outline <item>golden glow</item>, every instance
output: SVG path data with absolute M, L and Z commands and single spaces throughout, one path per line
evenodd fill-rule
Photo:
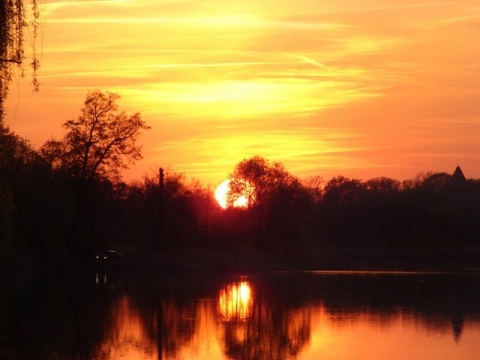
M 149 337 L 148 331 L 145 329 L 142 317 L 137 308 L 132 305 L 130 299 L 127 295 L 122 295 L 111 308 L 111 322 L 105 332 L 105 337 L 99 345 L 96 351 L 97 353 L 94 358 L 108 359 L 117 359 L 121 358 L 128 359 L 158 359 L 156 345 Z
M 228 193 L 230 190 L 229 183 L 230 185 L 230 180 L 226 179 L 215 189 L 215 198 L 220 206 L 225 209 L 228 207 Z M 242 208 L 248 206 L 248 200 L 247 196 L 243 195 L 236 198 L 233 202 L 233 206 Z
M 290 358 L 302 360 L 325 359 L 329 360 L 338 359 L 352 360 L 362 358 L 371 360 L 436 359 L 478 359 L 478 338 L 480 323 L 474 315 L 461 318 L 462 328 L 460 339 L 455 340 L 452 325 L 457 320 L 438 314 L 430 315 L 400 307 L 385 308 L 381 312 L 367 306 L 363 309 L 335 304 L 330 308 L 319 301 L 286 302 L 284 298 L 257 297 L 253 307 L 254 295 L 251 285 L 246 281 L 231 282 L 220 290 L 216 301 L 210 298 L 187 301 L 183 300 L 137 303 L 124 293 L 110 303 L 110 314 L 98 321 L 106 321 L 103 327 L 98 328 L 102 331 L 102 339 L 89 354 L 92 359 L 172 359 L 223 360 L 235 358 L 229 350 L 234 349 L 252 359 Z M 153 303 L 162 307 L 154 309 L 149 308 Z
M 220 290 L 218 298 L 218 312 L 223 321 L 242 321 L 247 319 L 251 316 L 253 303 L 253 298 L 251 286 L 247 281 L 242 281 L 229 284 Z
M 240 160 L 257 154 L 270 160 L 284 163 L 291 172 L 302 177 L 317 175 L 326 178 L 341 175 L 363 178 L 389 176 L 401 179 L 414 177 L 418 172 L 431 170 L 450 171 L 459 163 L 470 177 L 480 178 L 480 133 L 478 52 L 471 44 L 480 43 L 480 30 L 477 25 L 480 9 L 476 1 L 406 1 L 305 0 L 300 3 L 288 0 L 195 2 L 174 0 L 164 1 L 143 0 L 69 1 L 46 0 L 42 5 L 44 20 L 40 77 L 41 91 L 32 96 L 29 77 L 14 79 L 6 104 L 6 124 L 38 147 L 53 136 L 63 136 L 62 123 L 78 116 L 87 91 L 98 88 L 120 93 L 119 107 L 130 112 L 141 112 L 143 119 L 153 128 L 141 136 L 144 159 L 126 172 L 126 180 L 136 180 L 158 166 L 169 167 L 208 184 L 219 183 Z

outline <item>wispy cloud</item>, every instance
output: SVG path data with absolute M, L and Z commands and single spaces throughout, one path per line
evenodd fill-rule
M 130 111 L 139 111 L 153 129 L 143 136 L 145 160 L 131 172 L 135 175 L 155 165 L 168 165 L 206 181 L 225 176 L 240 159 L 257 154 L 285 163 L 294 173 L 328 176 L 341 173 L 406 177 L 421 166 L 448 167 L 453 157 L 476 166 L 474 152 L 480 154 L 478 94 L 480 90 L 479 54 L 474 44 L 480 43 L 480 6 L 473 1 L 384 1 L 324 0 L 281 1 L 227 0 L 219 2 L 202 2 L 186 0 L 108 0 L 104 1 L 48 1 L 42 4 L 45 24 L 41 77 L 42 91 L 34 98 L 26 89 L 26 107 L 10 102 L 17 115 L 13 124 L 29 134 L 36 145 L 60 132 L 62 122 L 78 115 L 86 91 L 98 88 L 118 92 L 122 97 L 120 105 Z M 43 127 L 28 126 L 28 119 L 42 117 Z

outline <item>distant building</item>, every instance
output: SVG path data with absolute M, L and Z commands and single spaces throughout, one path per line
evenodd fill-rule
M 466 182 L 466 178 L 463 173 L 460 167 L 461 166 L 457 166 L 453 174 L 452 173 L 451 181 L 455 184 L 462 184 Z

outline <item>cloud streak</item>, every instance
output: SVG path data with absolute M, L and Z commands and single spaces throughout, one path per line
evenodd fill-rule
M 118 92 L 122 97 L 120 106 L 132 112 L 139 111 L 152 128 L 144 137 L 144 160 L 126 176 L 134 178 L 151 168 L 168 165 L 206 182 L 219 182 L 242 159 L 256 154 L 284 163 L 295 174 L 330 176 L 342 174 L 365 178 L 371 176 L 411 177 L 428 165 L 430 169 L 446 171 L 460 163 L 467 173 L 480 177 L 479 156 L 480 110 L 477 103 L 480 90 L 479 54 L 473 44 L 480 43 L 480 6 L 470 1 L 396 1 L 374 0 L 364 4 L 353 0 L 252 1 L 227 0 L 213 3 L 191 1 L 113 0 L 109 1 L 48 1 L 44 2 L 45 29 L 41 77 L 42 92 L 34 97 L 22 85 L 20 103 L 9 98 L 9 122 L 38 145 L 61 132 L 61 123 L 78 115 L 86 92 L 97 88 Z M 31 125 L 40 120 L 44 126 Z

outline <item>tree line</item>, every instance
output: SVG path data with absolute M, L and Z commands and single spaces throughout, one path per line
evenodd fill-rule
M 0 121 L 0 253 L 2 259 L 21 259 L 46 264 L 71 258 L 84 259 L 109 247 L 124 249 L 178 248 L 227 249 L 249 252 L 264 252 L 300 255 L 312 247 L 374 247 L 378 248 L 459 247 L 480 245 L 480 181 L 443 173 L 427 173 L 402 182 L 386 177 L 363 180 L 338 176 L 325 183 L 320 176 L 302 180 L 287 171 L 282 164 L 257 156 L 240 161 L 231 172 L 228 199 L 230 206 L 240 196 L 247 196 L 248 206 L 221 208 L 214 198 L 212 189 L 196 181 L 188 181 L 183 174 L 159 169 L 158 173 L 144 176 L 142 180 L 127 184 L 121 180 L 121 170 L 141 158 L 141 147 L 137 144 L 141 132 L 149 129 L 138 114 L 129 115 L 118 110 L 116 94 L 94 91 L 88 93 L 79 118 L 64 122 L 65 136 L 61 139 L 51 139 L 38 149 L 34 149 L 29 142 L 12 132 L 4 123 Z

